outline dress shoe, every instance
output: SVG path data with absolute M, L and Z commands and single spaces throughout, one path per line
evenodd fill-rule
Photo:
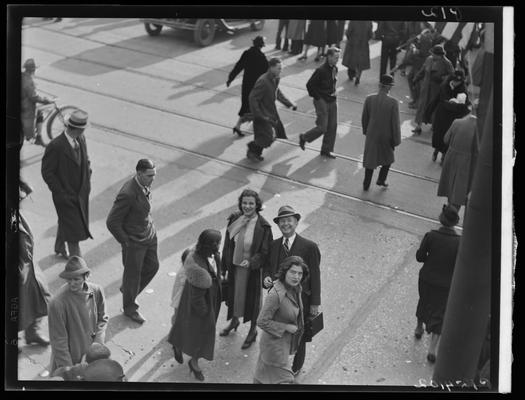
M 414 335 L 416 339 L 421 339 L 422 336 L 424 332 L 422 327 L 420 328 L 417 327 L 414 332 Z
M 432 155 L 432 161 L 435 162 L 437 158 L 438 152 L 439 151 L 435 150 Z
M 202 371 L 198 370 L 196 370 L 193 366 L 190 359 L 189 359 L 188 364 L 190 370 L 190 374 L 193 373 L 196 379 L 200 381 L 204 381 L 205 379 L 204 375 L 203 375 Z
M 333 153 L 329 152 L 320 152 L 321 156 L 326 157 L 332 159 L 336 159 L 336 157 Z
M 249 348 L 256 339 L 257 335 L 257 331 L 253 332 L 255 333 L 250 332 L 246 338 L 242 346 L 241 345 L 241 349 L 245 349 Z
M 431 363 L 435 363 L 436 359 L 436 355 L 432 353 L 428 353 L 427 356 L 427 360 Z
M 229 331 L 233 330 L 237 331 L 237 329 L 240 323 L 239 320 L 236 320 L 235 324 L 233 320 L 232 321 L 227 328 L 223 329 L 219 334 L 221 336 L 226 336 L 231 332 Z
M 60 256 L 66 259 L 69 259 L 69 256 L 66 250 L 64 249 L 62 250 L 55 250 L 55 254 L 58 256 Z
M 292 372 L 294 376 L 295 377 L 296 377 L 300 374 L 301 370 L 302 369 L 300 369 L 296 371 L 295 372 L 292 368 Z
M 181 350 L 175 346 L 171 346 L 173 347 L 174 357 L 176 361 L 180 364 L 183 364 L 184 360 L 183 359 L 183 355 Z
M 306 141 L 304 139 L 302 134 L 300 134 L 299 137 L 299 144 L 300 148 L 304 151 L 305 149 L 305 145 Z
M 26 333 L 25 338 L 26 344 L 30 345 L 31 344 L 35 344 L 46 347 L 50 344 L 50 342 L 48 338 L 41 336 L 37 333 L 33 333 L 35 334 L 27 335 Z
M 320 60 L 320 56 L 316 56 L 314 59 L 315 62 L 319 62 Z
M 263 157 L 257 154 L 250 151 L 248 151 L 247 154 L 247 158 L 254 161 L 263 161 L 264 159 Z
M 386 189 L 389 186 L 387 182 L 386 184 L 386 181 L 380 182 L 381 181 L 377 181 L 376 184 L 376 185 L 385 187 Z
M 143 324 L 147 320 L 137 311 L 134 312 L 129 314 L 127 313 L 125 313 L 123 314 L 132 320 L 140 324 Z
M 245 136 L 239 128 L 235 127 L 233 127 L 232 130 L 233 130 L 233 134 L 237 134 L 239 137 L 243 137 Z
M 359 85 L 360 81 L 360 77 L 356 77 L 355 80 L 354 85 L 357 86 Z

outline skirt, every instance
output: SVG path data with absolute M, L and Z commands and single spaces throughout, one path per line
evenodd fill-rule
M 235 283 L 234 292 L 234 308 L 233 315 L 239 318 L 244 316 L 245 307 L 246 299 L 246 295 L 250 270 L 246 268 L 234 265 L 234 278 Z
M 441 334 L 442 327 L 444 318 L 449 291 L 449 288 L 442 287 L 434 285 L 423 280 L 419 279 L 418 285 L 419 293 L 419 299 L 416 312 L 416 317 L 423 322 L 427 333 L 432 333 Z

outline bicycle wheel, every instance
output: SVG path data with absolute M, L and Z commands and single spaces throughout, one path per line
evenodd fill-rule
M 54 111 L 52 115 L 48 119 L 46 128 L 49 139 L 51 140 L 63 132 L 65 127 L 64 118 L 70 114 L 75 110 L 79 108 L 70 105 L 66 105 L 61 107 L 57 110 Z

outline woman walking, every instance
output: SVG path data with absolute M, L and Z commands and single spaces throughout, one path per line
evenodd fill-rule
M 205 378 L 198 364 L 199 357 L 210 361 L 213 360 L 215 340 L 216 322 L 219 313 L 221 298 L 221 292 L 220 277 L 218 273 L 218 268 L 220 264 L 219 253 L 221 238 L 219 230 L 207 229 L 200 234 L 195 249 L 188 254 L 184 263 L 184 270 L 186 279 L 177 310 L 175 320 L 168 337 L 168 342 L 173 346 L 191 357 L 188 363 L 189 368 L 197 380 L 204 381 Z
M 289 20 L 288 29 L 286 34 L 286 38 L 291 40 L 290 49 L 289 53 L 293 55 L 297 55 L 302 53 L 303 48 L 303 44 L 305 35 L 306 27 L 306 20 Z
M 262 267 L 266 262 L 270 245 L 273 239 L 270 223 L 259 214 L 262 208 L 262 202 L 259 196 L 255 191 L 246 189 L 241 194 L 238 200 L 238 211 L 229 216 L 222 256 L 222 277 L 227 274 L 228 290 L 226 303 L 228 307 L 227 319 L 230 320 L 230 324 L 220 332 L 220 336 L 227 336 L 232 329 L 237 330 L 240 323 L 239 319 L 243 317 L 243 323 L 250 322 L 250 329 L 241 349 L 249 348 L 256 339 L 257 334 L 256 323 L 262 301 Z
M 420 294 L 416 312 L 417 324 L 414 334 L 418 340 L 423 336 L 423 323 L 426 330 L 431 336 L 427 357 L 428 362 L 435 362 L 438 343 L 442 328 L 449 290 L 454 270 L 457 253 L 460 241 L 460 237 L 453 228 L 459 221 L 458 213 L 453 206 L 444 205 L 439 217 L 441 228 L 426 233 L 416 253 L 416 261 L 424 263 L 419 273 L 418 289 Z
M 308 51 L 310 46 L 317 46 L 317 54 L 315 58 L 315 62 L 320 61 L 321 57 L 324 57 L 324 49 L 327 43 L 327 21 L 323 20 L 311 20 L 309 24 L 307 32 L 304 41 L 305 46 L 303 55 L 297 59 L 300 60 L 307 60 Z
M 369 41 L 373 35 L 372 21 L 350 21 L 348 29 L 346 33 L 347 40 L 343 56 L 342 64 L 348 68 L 347 72 L 349 80 L 353 80 L 355 76 L 355 87 L 359 84 L 362 71 L 370 69 Z
M 303 318 L 303 305 L 301 299 L 301 284 L 308 277 L 308 268 L 301 257 L 291 256 L 281 262 L 277 275 L 277 279 L 268 293 L 256 324 L 263 330 L 260 343 L 260 351 L 255 372 L 254 383 L 265 384 L 273 384 L 294 383 L 294 377 L 291 367 L 291 357 L 295 354 L 304 331 Z

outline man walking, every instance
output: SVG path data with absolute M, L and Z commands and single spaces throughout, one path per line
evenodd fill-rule
M 379 21 L 375 36 L 377 39 L 382 41 L 381 47 L 380 64 L 380 77 L 386 74 L 387 64 L 390 61 L 390 72 L 394 69 L 397 63 L 397 54 L 398 52 L 397 47 L 406 39 L 407 29 L 406 22 L 400 21 Z
M 123 295 L 123 313 L 134 321 L 141 324 L 147 320 L 139 313 L 136 298 L 149 283 L 158 271 L 159 265 L 157 250 L 157 239 L 156 230 L 151 215 L 151 185 L 155 179 L 156 171 L 154 163 L 148 159 L 140 159 L 136 166 L 136 174 L 124 184 L 117 196 L 106 222 L 107 228 L 122 246 L 122 257 L 124 269 L 121 291 Z
M 307 280 L 302 283 L 302 289 L 301 298 L 303 303 L 304 311 L 303 315 L 306 323 L 306 318 L 310 315 L 318 315 L 321 301 L 321 290 L 320 271 L 319 267 L 321 256 L 320 251 L 317 244 L 310 240 L 296 234 L 296 229 L 301 216 L 291 206 L 285 205 L 280 208 L 277 216 L 273 220 L 278 226 L 282 234 L 281 238 L 273 240 L 270 246 L 270 251 L 267 260 L 267 264 L 264 269 L 264 286 L 268 288 L 272 285 L 272 279 L 277 271 L 279 266 L 284 259 L 290 256 L 298 256 L 302 258 L 309 268 L 309 276 Z M 292 370 L 296 376 L 300 371 L 304 363 L 306 346 L 304 335 L 303 335 L 292 364 Z
M 56 254 L 68 258 L 68 254 L 65 245 L 66 241 L 70 256 L 81 256 L 79 242 L 92 237 L 89 228 L 89 202 L 91 170 L 84 132 L 88 122 L 88 114 L 81 110 L 75 110 L 65 120 L 65 131 L 50 142 L 46 148 L 42 161 L 41 171 L 42 176 L 52 193 L 53 202 L 58 216 L 58 227 L 54 250 Z
M 336 92 L 337 74 L 338 70 L 336 66 L 339 58 L 340 49 L 332 47 L 327 50 L 326 54 L 327 58 L 324 64 L 315 70 L 306 85 L 309 95 L 313 98 L 313 102 L 317 117 L 316 122 L 316 126 L 303 134 L 299 134 L 299 144 L 302 150 L 305 150 L 305 143 L 313 141 L 324 134 L 321 150 L 321 156 L 327 157 L 332 159 L 337 158 L 332 153 L 334 149 L 337 126 L 337 109 Z
M 268 71 L 259 77 L 252 90 L 249 97 L 250 108 L 254 118 L 253 124 L 254 132 L 254 140 L 248 143 L 247 157 L 252 160 L 257 161 L 263 161 L 262 153 L 263 149 L 269 147 L 275 139 L 274 135 L 279 138 L 286 138 L 285 130 L 276 108 L 275 101 L 278 100 L 287 107 L 296 110 L 297 106 L 292 102 L 282 93 L 278 87 L 282 68 L 281 60 L 277 58 L 271 58 L 268 63 L 269 67 Z
M 365 100 L 362 116 L 362 126 L 363 134 L 366 135 L 363 161 L 363 165 L 365 169 L 365 176 L 363 184 L 363 190 L 368 191 L 373 174 L 373 170 L 378 166 L 381 166 L 378 179 L 376 184 L 386 188 L 388 184 L 386 180 L 390 166 L 394 161 L 394 148 L 400 144 L 401 140 L 399 116 L 399 105 L 397 100 L 388 95 L 389 92 L 394 83 L 392 76 L 384 74 L 381 78 L 379 85 L 379 92 L 368 96 Z

